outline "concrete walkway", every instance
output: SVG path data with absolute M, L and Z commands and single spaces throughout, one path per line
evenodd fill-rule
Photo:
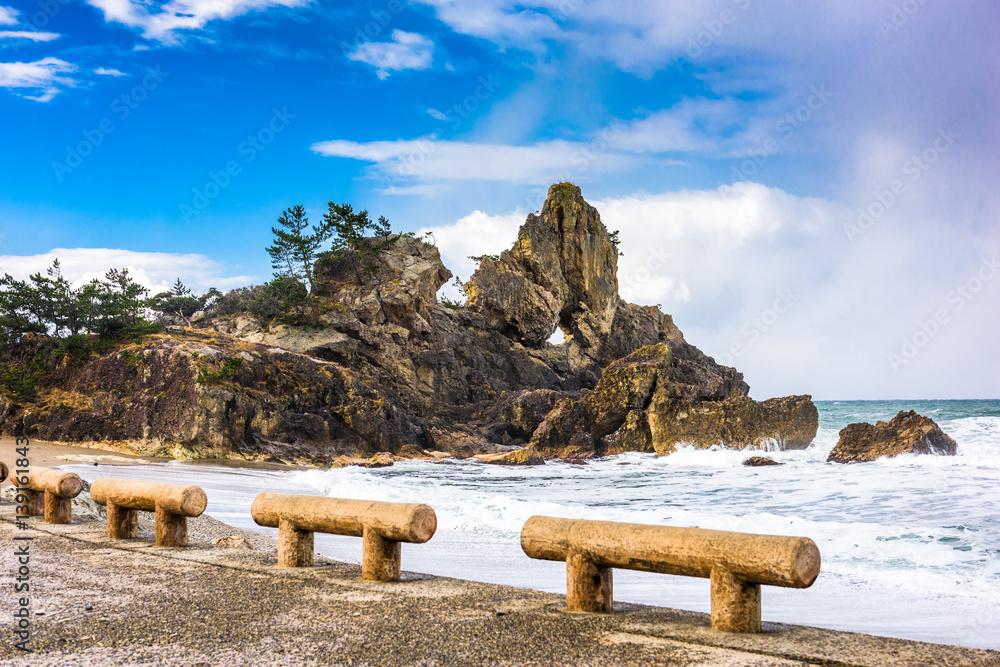
M 190 521 L 191 547 L 180 549 L 154 547 L 147 515 L 140 521 L 147 534 L 136 541 L 110 541 L 100 518 L 77 506 L 78 520 L 60 527 L 31 518 L 29 531 L 13 526 L 14 507 L 7 499 L 0 506 L 0 561 L 5 581 L 0 598 L 2 614 L 0 665 L 270 665 L 871 665 L 1000 665 L 1000 652 L 946 646 L 765 622 L 765 632 L 758 635 L 730 635 L 710 630 L 708 615 L 629 604 L 616 605 L 614 614 L 569 614 L 562 610 L 563 596 L 521 589 L 413 574 L 396 583 L 363 582 L 358 566 L 319 560 L 315 567 L 298 570 L 275 567 L 275 544 L 266 536 L 237 530 L 206 517 Z M 15 536 L 30 536 L 31 637 L 28 654 L 14 648 L 12 614 L 18 604 L 9 582 L 15 569 Z M 255 549 L 214 546 L 212 538 L 242 534 Z

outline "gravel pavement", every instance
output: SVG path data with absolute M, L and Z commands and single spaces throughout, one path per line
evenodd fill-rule
M 621 603 L 612 614 L 565 613 L 563 596 L 508 587 L 409 573 L 399 583 L 362 582 L 359 566 L 318 559 L 314 568 L 277 568 L 275 543 L 265 535 L 237 530 L 205 516 L 189 521 L 189 548 L 157 548 L 152 541 L 151 515 L 141 514 L 141 536 L 135 540 L 108 540 L 101 511 L 84 494 L 77 500 L 73 524 L 58 526 L 31 519 L 29 531 L 15 528 L 12 501 L 0 500 L 0 569 L 3 573 L 0 665 L 50 666 L 215 665 L 434 665 L 722 665 L 998 665 L 1000 653 L 769 623 L 761 635 L 732 635 L 711 630 L 707 615 Z M 18 604 L 10 582 L 16 571 L 15 537 L 30 537 L 31 635 L 28 653 L 15 648 L 13 616 Z M 242 535 L 253 548 L 212 545 L 214 538 Z

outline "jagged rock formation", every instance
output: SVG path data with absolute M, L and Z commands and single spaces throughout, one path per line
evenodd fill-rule
M 604 366 L 642 346 L 664 339 L 674 327 L 671 318 L 660 311 L 626 303 L 618 296 L 617 265 L 618 253 L 596 210 L 584 200 L 578 187 L 567 182 L 553 186 L 540 213 L 529 215 L 512 249 L 503 252 L 496 262 L 486 257 L 466 285 L 467 307 L 482 314 L 507 336 L 531 348 L 543 344 L 560 326 L 565 334 L 568 359 L 574 372 L 594 379 Z
M 874 425 L 862 422 L 850 424 L 839 431 L 839 441 L 828 457 L 828 461 L 839 463 L 869 462 L 884 457 L 890 458 L 906 453 L 941 455 L 956 455 L 956 443 L 932 419 L 911 411 L 901 411 L 889 422 L 879 421 Z
M 669 453 L 681 441 L 700 445 L 805 447 L 816 432 L 815 408 L 807 396 L 753 402 L 740 372 L 719 365 L 694 347 L 658 308 L 625 303 L 617 294 L 617 251 L 598 215 L 573 184 L 554 185 L 539 215 L 529 216 L 514 247 L 494 261 L 486 258 L 467 284 L 468 305 L 453 310 L 437 302 L 436 293 L 451 276 L 434 246 L 406 236 L 378 259 L 379 271 L 372 277 L 355 272 L 350 257 L 317 263 L 315 274 L 322 298 L 317 328 L 261 323 L 246 315 L 203 318 L 191 329 L 151 337 L 109 353 L 67 363 L 51 363 L 35 401 L 0 404 L 0 432 L 150 454 L 193 457 L 224 457 L 323 463 L 386 452 L 395 455 L 432 450 L 463 456 L 486 453 L 505 454 L 531 442 L 531 446 L 501 462 L 528 463 L 555 456 L 574 460 L 631 450 Z M 545 342 L 558 326 L 567 334 L 565 344 Z
M 643 348 L 607 366 L 598 385 L 580 401 L 569 399 L 561 401 L 534 433 L 531 445 L 537 452 L 562 457 L 615 454 L 627 451 L 654 451 L 661 455 L 669 454 L 680 444 L 690 444 L 703 448 L 719 445 L 737 449 L 775 446 L 785 449 L 806 448 L 815 436 L 818 426 L 818 413 L 809 396 L 796 396 L 757 402 L 745 395 L 748 388 L 741 375 L 731 368 L 719 366 L 683 340 L 676 339 Z

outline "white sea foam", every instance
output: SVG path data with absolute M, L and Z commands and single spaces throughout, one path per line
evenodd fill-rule
M 248 509 L 253 496 L 262 490 L 430 504 L 438 514 L 439 533 L 430 543 L 404 547 L 404 566 L 420 571 L 561 591 L 565 577 L 558 565 L 528 560 L 520 551 L 518 536 L 525 519 L 537 514 L 811 537 L 819 545 L 823 560 L 821 578 L 810 591 L 767 591 L 764 614 L 770 619 L 1000 649 L 1000 487 L 1000 402 L 941 402 L 916 408 L 923 414 L 934 414 L 959 446 L 955 457 L 907 455 L 860 464 L 844 465 L 825 462 L 839 429 L 849 421 L 889 419 L 906 404 L 842 402 L 821 405 L 821 430 L 812 446 L 804 450 L 765 453 L 785 465 L 754 468 L 741 466 L 744 459 L 764 452 L 682 447 L 668 457 L 634 453 L 594 461 L 585 466 L 558 463 L 514 468 L 463 461 L 451 465 L 414 461 L 378 469 L 349 468 L 288 473 L 224 470 L 189 465 L 101 468 L 119 474 L 183 479 L 203 486 L 209 493 L 211 515 L 250 528 Z M 616 572 L 616 598 L 705 610 L 708 598 L 704 582 Z M 361 555 L 355 540 L 317 536 L 317 550 L 354 561 Z M 98 469 L 80 465 L 81 476 L 93 478 Z M 935 618 L 935 624 L 916 621 L 922 615 Z

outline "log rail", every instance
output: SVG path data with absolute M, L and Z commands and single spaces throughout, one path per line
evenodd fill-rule
M 108 537 L 115 539 L 130 539 L 138 536 L 138 510 L 155 512 L 156 545 L 174 547 L 187 546 L 187 518 L 200 516 L 207 507 L 207 496 L 200 487 L 177 484 L 106 478 L 100 478 L 93 483 L 90 493 L 96 503 L 107 506 L 107 519 Z
M 762 535 L 712 530 L 533 516 L 522 527 L 521 542 L 523 551 L 532 558 L 567 562 L 567 608 L 572 611 L 611 612 L 613 607 L 612 568 L 619 568 L 695 577 L 709 578 L 711 582 L 711 622 L 713 628 L 731 632 L 759 632 L 761 628 L 761 584 L 804 589 L 812 585 L 820 571 L 820 552 L 810 538 Z
M 362 579 L 379 581 L 395 581 L 400 579 L 401 542 L 426 543 L 436 531 L 437 519 L 433 509 L 426 505 L 318 497 L 314 496 L 261 493 L 255 498 L 250 513 L 258 525 L 278 528 L 278 565 L 290 567 L 303 567 L 312 565 L 314 557 L 314 532 L 363 537 Z
M 44 522 L 52 524 L 66 524 L 72 522 L 72 499 L 79 495 L 84 488 L 82 479 L 74 473 L 55 469 L 30 467 L 27 473 L 17 478 L 20 493 L 26 496 L 29 516 L 44 515 Z

